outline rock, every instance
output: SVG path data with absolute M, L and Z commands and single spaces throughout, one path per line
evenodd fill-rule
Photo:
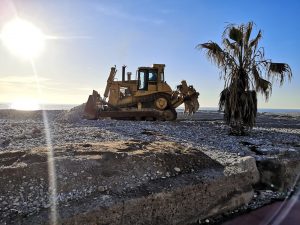
M 291 153 L 287 153 L 279 159 L 279 158 L 271 156 L 269 157 L 260 158 L 256 161 L 257 167 L 260 173 L 260 184 L 266 187 L 266 188 L 270 187 L 275 190 L 281 191 L 285 191 L 294 186 L 294 181 L 298 178 L 300 171 L 300 163 L 299 156 L 289 155 Z
M 182 170 L 180 168 L 176 167 L 174 167 L 174 169 L 176 172 L 180 172 Z
M 100 192 L 103 192 L 108 190 L 107 186 L 100 186 L 96 189 Z
M 35 126 L 32 130 L 31 134 L 32 136 L 33 137 L 37 137 L 41 135 L 42 133 L 42 131 L 40 129 Z
M 86 143 L 81 146 L 85 147 L 92 147 L 92 145 L 88 143 Z
M 244 156 L 247 155 L 243 152 L 240 152 L 239 151 L 238 156 Z
M 3 147 L 4 148 L 10 145 L 11 141 L 8 139 L 4 139 L 6 140 L 0 140 L 0 147 Z

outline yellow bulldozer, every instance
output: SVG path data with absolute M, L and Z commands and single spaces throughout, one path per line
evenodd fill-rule
M 164 120 L 169 121 L 176 120 L 177 116 L 176 108 L 184 103 L 185 107 L 185 112 L 192 114 L 196 112 L 199 108 L 199 104 L 198 99 L 199 93 L 195 90 L 193 86 L 188 86 L 184 79 L 174 92 L 172 90 L 165 80 L 164 70 L 165 66 L 164 64 L 153 64 L 152 67 L 138 67 L 136 74 L 136 79 L 132 79 L 132 72 L 126 72 L 126 66 L 122 66 L 122 80 L 120 81 L 115 80 L 116 72 L 117 74 L 116 66 L 111 68 L 103 98 L 95 89 L 89 97 L 84 110 L 86 118 L 91 119 L 96 119 L 104 117 L 109 117 L 113 119 L 146 120 Z

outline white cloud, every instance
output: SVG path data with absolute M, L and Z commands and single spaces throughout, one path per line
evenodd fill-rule
M 159 24 L 157 25 L 164 23 L 164 20 L 155 18 L 148 18 L 143 16 L 133 15 L 126 12 L 117 8 L 109 7 L 98 4 L 95 9 L 99 12 L 105 14 L 103 15 L 111 16 L 119 18 L 124 19 L 135 21 L 144 22 L 148 23 Z
M 49 81 L 51 79 L 49 79 L 45 77 L 37 77 L 37 78 L 34 76 L 6 76 L 4 77 L 0 77 L 0 83 L 12 83 L 29 84 L 39 82 Z

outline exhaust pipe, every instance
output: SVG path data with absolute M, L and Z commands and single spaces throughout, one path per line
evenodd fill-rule
M 131 72 L 127 72 L 127 80 L 130 81 L 131 79 L 132 72 L 131 74 Z
M 122 82 L 126 81 L 125 80 L 125 70 L 126 66 L 124 64 L 122 67 Z

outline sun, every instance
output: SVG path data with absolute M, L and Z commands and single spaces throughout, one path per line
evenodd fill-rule
M 6 23 L 3 27 L 0 34 L 1 39 L 3 43 L 12 53 L 25 59 L 32 59 L 37 57 L 43 50 L 45 46 L 45 36 L 41 30 L 33 24 L 23 19 L 18 18 L 13 20 Z
M 27 100 L 17 100 L 11 103 L 10 105 L 10 109 L 12 109 L 28 111 L 40 110 L 41 108 L 38 102 L 39 101 L 33 100 L 25 99 Z

